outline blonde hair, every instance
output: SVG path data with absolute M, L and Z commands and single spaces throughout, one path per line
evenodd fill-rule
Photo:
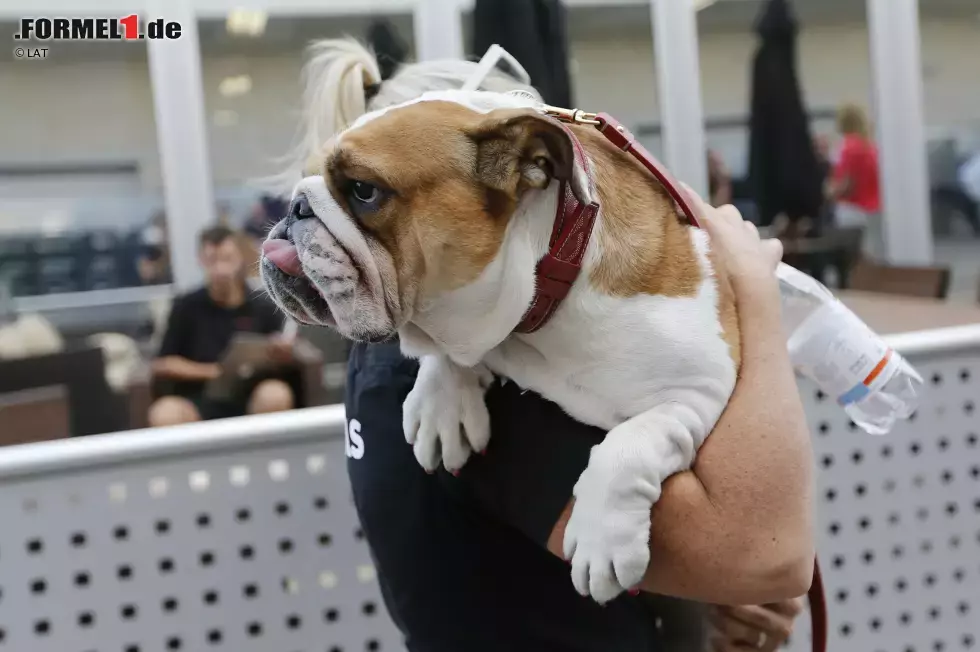
M 870 131 L 867 117 L 863 108 L 855 104 L 845 104 L 839 108 L 837 116 L 837 126 L 840 133 L 846 135 L 857 135 L 868 139 Z
M 352 38 L 320 40 L 311 44 L 301 77 L 303 86 L 302 116 L 297 143 L 282 162 L 284 171 L 272 179 L 271 190 L 287 196 L 299 180 L 318 162 L 324 144 L 367 112 L 409 101 L 427 92 L 461 88 L 478 67 L 478 63 L 464 60 L 442 60 L 405 64 L 389 79 L 382 82 L 379 65 L 375 56 L 368 48 Z M 495 92 L 523 90 L 540 99 L 536 90 L 494 69 L 482 82 L 480 89 Z M 370 89 L 375 91 L 369 100 L 365 92 Z

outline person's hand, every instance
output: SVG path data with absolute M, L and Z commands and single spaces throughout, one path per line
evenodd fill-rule
M 222 376 L 222 366 L 218 363 L 202 363 L 201 368 L 202 374 L 206 380 L 214 380 Z
M 796 617 L 801 613 L 803 608 L 802 599 L 796 599 L 762 606 L 714 607 L 710 616 L 710 621 L 713 631 L 710 648 L 711 652 L 774 652 L 787 640 L 792 631 Z
M 774 270 L 781 260 L 783 251 L 781 241 L 774 239 L 762 240 L 754 224 L 743 219 L 738 210 L 733 205 L 727 205 L 716 208 L 710 206 L 686 185 L 682 189 L 691 205 L 698 215 L 702 227 L 710 236 L 712 250 L 724 259 L 724 264 L 737 292 L 747 287 L 767 283 L 774 286 Z
M 287 337 L 280 334 L 270 336 L 268 344 L 268 350 L 270 358 L 275 362 L 282 363 L 287 363 L 293 361 L 293 351 L 295 342 L 295 338 Z

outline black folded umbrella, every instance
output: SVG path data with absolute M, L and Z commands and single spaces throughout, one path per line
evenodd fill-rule
M 387 80 L 394 74 L 398 66 L 404 62 L 408 53 L 408 47 L 387 21 L 379 20 L 371 24 L 367 32 L 367 40 L 377 59 L 381 74 L 382 80 Z
M 750 154 L 749 169 L 752 188 L 762 225 L 770 225 L 781 212 L 794 222 L 806 216 L 816 221 L 824 201 L 821 172 L 809 126 L 809 119 L 803 102 L 796 72 L 796 41 L 798 26 L 791 6 L 787 0 L 769 0 L 760 13 L 756 28 L 761 40 L 753 65 L 750 126 Z
M 474 34 L 473 43 L 475 58 L 480 58 L 491 45 L 498 44 L 514 57 L 528 73 L 532 84 L 549 104 L 566 107 L 571 106 L 571 83 L 568 68 L 566 21 L 565 9 L 560 0 L 476 0 L 473 15 Z

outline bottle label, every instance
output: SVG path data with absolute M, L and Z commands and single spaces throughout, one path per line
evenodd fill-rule
M 839 405 L 846 406 L 861 400 L 884 385 L 900 363 L 900 357 L 891 350 L 880 337 L 843 304 L 835 300 L 823 305 L 805 320 L 790 337 L 788 347 L 793 364 L 798 372 L 816 382 L 822 391 L 836 398 Z

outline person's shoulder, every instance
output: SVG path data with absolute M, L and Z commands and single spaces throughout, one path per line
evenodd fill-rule
M 207 288 L 202 286 L 192 290 L 179 295 L 178 294 L 177 300 L 184 302 L 193 302 L 207 300 L 208 296 Z
M 418 371 L 418 361 L 404 356 L 396 339 L 387 342 L 371 344 L 356 341 L 352 346 L 348 360 L 348 372 L 352 386 L 358 391 L 371 385 L 389 383 L 396 378 L 400 378 L 410 383 L 414 383 L 414 379 Z
M 841 154 L 847 153 L 851 153 L 860 148 L 862 142 L 860 138 L 852 134 L 848 134 L 843 137 L 841 144 Z
M 270 333 L 281 331 L 285 323 L 285 316 L 264 291 L 259 292 L 249 289 L 244 310 L 256 320 L 255 330 L 262 333 Z
M 873 140 L 855 135 L 851 135 L 845 141 L 845 148 L 856 154 L 870 154 L 876 152 L 877 148 Z
M 206 288 L 202 287 L 179 295 L 173 300 L 173 308 L 193 309 L 205 305 L 211 301 L 208 294 Z

